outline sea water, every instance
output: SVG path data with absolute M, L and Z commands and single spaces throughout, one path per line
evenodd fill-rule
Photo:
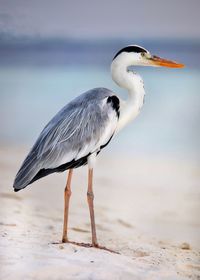
M 47 122 L 66 104 L 72 99 L 82 93 L 92 88 L 99 87 L 105 87 L 110 89 L 120 96 L 125 99 L 127 95 L 126 91 L 120 88 L 112 81 L 110 73 L 109 64 L 80 63 L 76 62 L 73 66 L 73 59 L 70 64 L 65 65 L 61 64 L 53 65 L 36 65 L 24 63 L 5 63 L 0 66 L 0 143 L 5 144 L 32 145 Z M 174 155 L 186 159 L 198 159 L 200 154 L 199 144 L 200 140 L 200 92 L 199 88 L 200 74 L 198 67 L 179 69 L 155 68 L 140 68 L 138 67 L 134 69 L 143 77 L 146 92 L 145 103 L 139 116 L 113 140 L 109 148 L 110 152 L 116 152 L 127 153 L 135 155 L 145 155 L 149 154 L 164 155 Z

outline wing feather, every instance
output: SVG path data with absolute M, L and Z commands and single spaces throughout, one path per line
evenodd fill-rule
M 112 136 L 117 126 L 118 118 L 110 103 L 106 102 L 107 98 L 113 94 L 110 90 L 99 88 L 101 89 L 95 89 L 85 93 L 66 105 L 61 111 L 57 113 L 54 117 L 46 126 L 41 133 L 38 139 L 23 163 L 16 177 L 14 184 L 15 189 L 20 189 L 25 187 L 41 169 L 54 168 L 73 160 L 77 160 L 91 153 L 98 151 L 100 147 L 106 144 Z

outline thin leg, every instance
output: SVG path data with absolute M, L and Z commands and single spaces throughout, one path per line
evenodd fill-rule
M 88 185 L 87 198 L 89 207 L 91 223 L 92 237 L 92 246 L 97 247 L 98 247 L 97 239 L 96 234 L 95 220 L 94 211 L 94 207 L 93 203 L 94 197 L 92 184 L 93 182 L 93 169 L 89 169 L 88 172 Z
M 67 181 L 64 193 L 64 216 L 63 231 L 62 242 L 64 243 L 68 242 L 67 232 L 68 220 L 69 204 L 69 202 L 71 194 L 71 181 L 72 177 L 73 169 L 69 169 Z

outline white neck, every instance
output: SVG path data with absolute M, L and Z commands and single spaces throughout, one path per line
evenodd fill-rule
M 129 60 L 122 56 L 112 62 L 111 66 L 111 70 L 112 78 L 121 88 L 124 88 L 128 90 L 128 98 L 125 100 L 120 100 L 120 116 L 118 125 L 117 132 L 130 122 L 139 114 L 140 110 L 143 105 L 144 96 L 145 94 L 143 81 L 141 77 L 137 74 L 133 72 L 128 70 L 129 65 L 130 66 L 134 64 L 132 62 L 130 65 L 130 60 Z

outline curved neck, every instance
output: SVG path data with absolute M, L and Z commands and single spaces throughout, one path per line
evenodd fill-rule
M 111 66 L 111 70 L 112 78 L 117 85 L 128 90 L 128 98 L 125 100 L 121 100 L 120 103 L 120 116 L 117 131 L 121 130 L 121 129 L 131 121 L 139 114 L 140 110 L 143 105 L 145 92 L 144 89 L 144 84 L 142 78 L 137 74 L 133 72 L 128 70 L 128 66 L 134 65 L 128 61 L 118 59 L 118 60 L 112 62 Z

